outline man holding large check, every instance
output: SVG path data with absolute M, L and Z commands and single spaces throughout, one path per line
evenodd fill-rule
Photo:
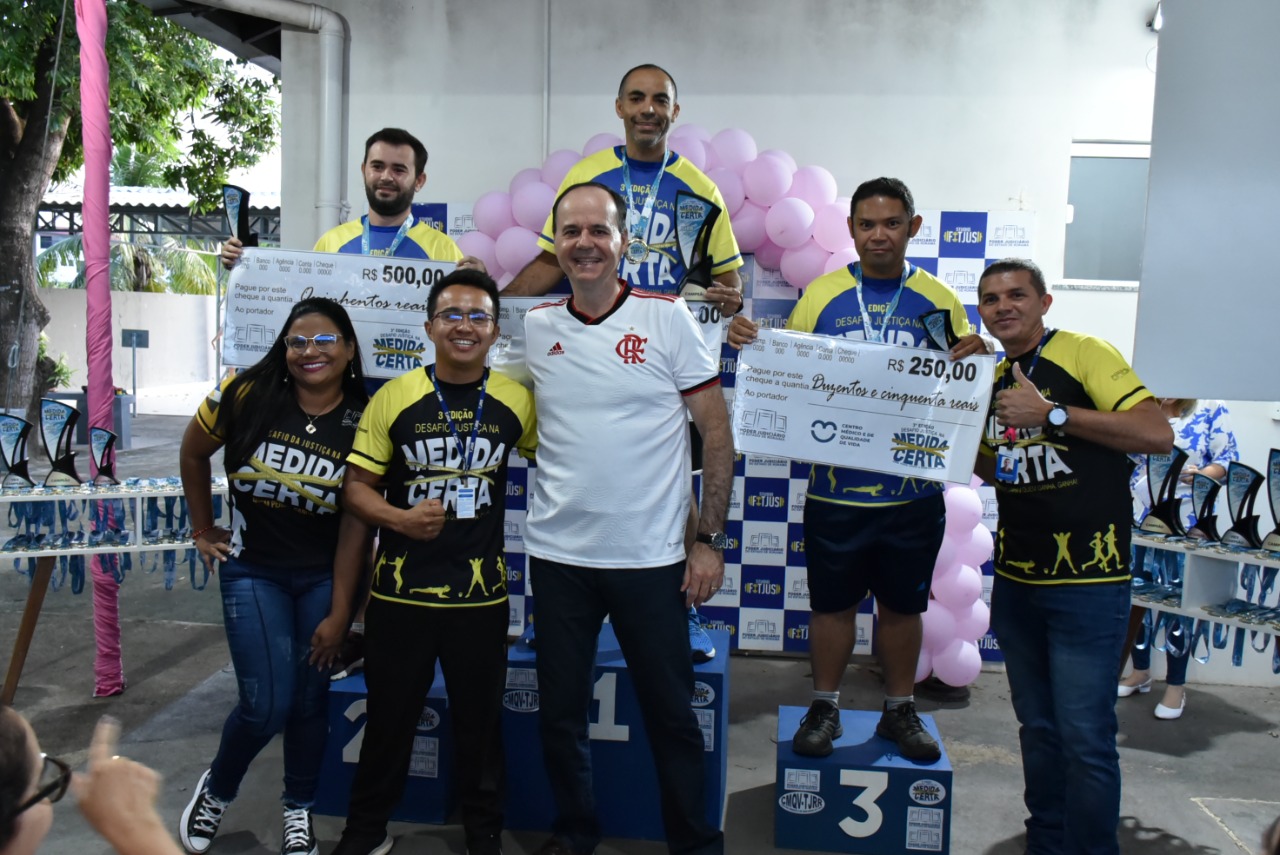
M 914 706 L 914 676 L 921 643 L 921 615 L 927 606 L 933 569 L 945 526 L 943 487 L 931 467 L 920 467 L 920 477 L 885 474 L 891 467 L 870 459 L 869 427 L 828 427 L 815 420 L 812 431 L 819 442 L 843 437 L 850 466 L 813 465 L 803 514 L 811 609 L 810 649 L 814 686 L 813 701 L 792 742 L 796 753 L 826 757 L 842 732 L 839 716 L 839 688 L 856 640 L 855 609 L 868 592 L 875 596 L 879 613 L 879 637 L 886 695 L 877 734 L 896 741 L 904 758 L 930 763 L 940 758 L 940 748 L 921 723 Z M 853 194 L 849 226 L 861 261 L 811 282 L 787 321 L 789 330 L 900 346 L 883 350 L 931 348 L 931 335 L 922 316 L 942 311 L 944 342 L 957 338 L 947 358 L 921 349 L 918 373 L 943 371 L 963 383 L 968 369 L 952 370 L 958 359 L 988 351 L 984 339 L 973 331 L 959 296 L 935 277 L 905 261 L 908 243 L 921 226 L 909 189 L 898 179 L 881 178 L 861 184 Z M 933 406 L 964 414 L 963 402 L 946 392 L 909 390 L 906 384 L 870 386 L 867 380 L 845 380 L 833 366 L 820 381 L 833 400 L 865 399 L 898 407 Z M 932 464 L 939 446 L 923 417 L 918 431 L 907 431 L 898 451 Z M 758 326 L 739 315 L 729 326 L 729 344 L 740 348 L 756 339 Z M 811 392 L 818 381 L 810 371 L 802 377 Z M 795 379 L 785 375 L 775 378 L 782 390 Z M 972 402 L 980 418 L 986 399 Z

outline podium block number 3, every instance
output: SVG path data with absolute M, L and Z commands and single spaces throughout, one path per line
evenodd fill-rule
M 841 769 L 840 774 L 840 785 L 861 788 L 861 792 L 854 798 L 852 804 L 866 814 L 865 819 L 857 820 L 847 816 L 839 822 L 839 827 L 846 835 L 856 838 L 864 838 L 871 837 L 879 831 L 883 822 L 883 814 L 876 800 L 887 790 L 889 778 L 888 772 L 854 769 Z

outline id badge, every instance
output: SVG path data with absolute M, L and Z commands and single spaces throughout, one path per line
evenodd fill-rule
M 1016 481 L 1019 473 L 1020 463 L 1012 448 L 1001 447 L 996 450 L 996 477 L 999 482 L 1012 483 Z
M 476 515 L 476 487 L 468 485 L 459 487 L 456 496 L 456 516 L 460 519 L 474 519 Z

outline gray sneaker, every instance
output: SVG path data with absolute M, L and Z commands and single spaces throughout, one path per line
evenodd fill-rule
M 838 707 L 825 700 L 815 699 L 803 718 L 793 738 L 792 748 L 795 753 L 806 756 L 823 757 L 830 755 L 833 750 L 833 740 L 842 736 L 843 731 L 840 721 L 840 712 Z

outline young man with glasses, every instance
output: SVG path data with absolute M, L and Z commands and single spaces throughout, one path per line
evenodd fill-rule
M 507 597 L 504 520 L 508 454 L 513 447 L 530 453 L 537 442 L 532 396 L 523 386 L 486 368 L 486 355 L 498 336 L 499 291 L 491 278 L 480 271 L 461 269 L 436 282 L 428 297 L 426 331 L 435 347 L 436 362 L 386 383 L 367 405 L 348 464 L 344 496 L 345 508 L 380 530 L 366 623 L 365 660 L 368 716 L 345 829 L 334 855 L 382 855 L 392 847 L 385 827 L 403 792 L 417 724 L 439 660 L 443 671 L 454 724 L 456 778 L 468 855 L 500 855 L 504 774 L 500 722 L 506 667 Z M 334 604 L 349 602 L 357 581 L 353 574 L 335 579 Z

